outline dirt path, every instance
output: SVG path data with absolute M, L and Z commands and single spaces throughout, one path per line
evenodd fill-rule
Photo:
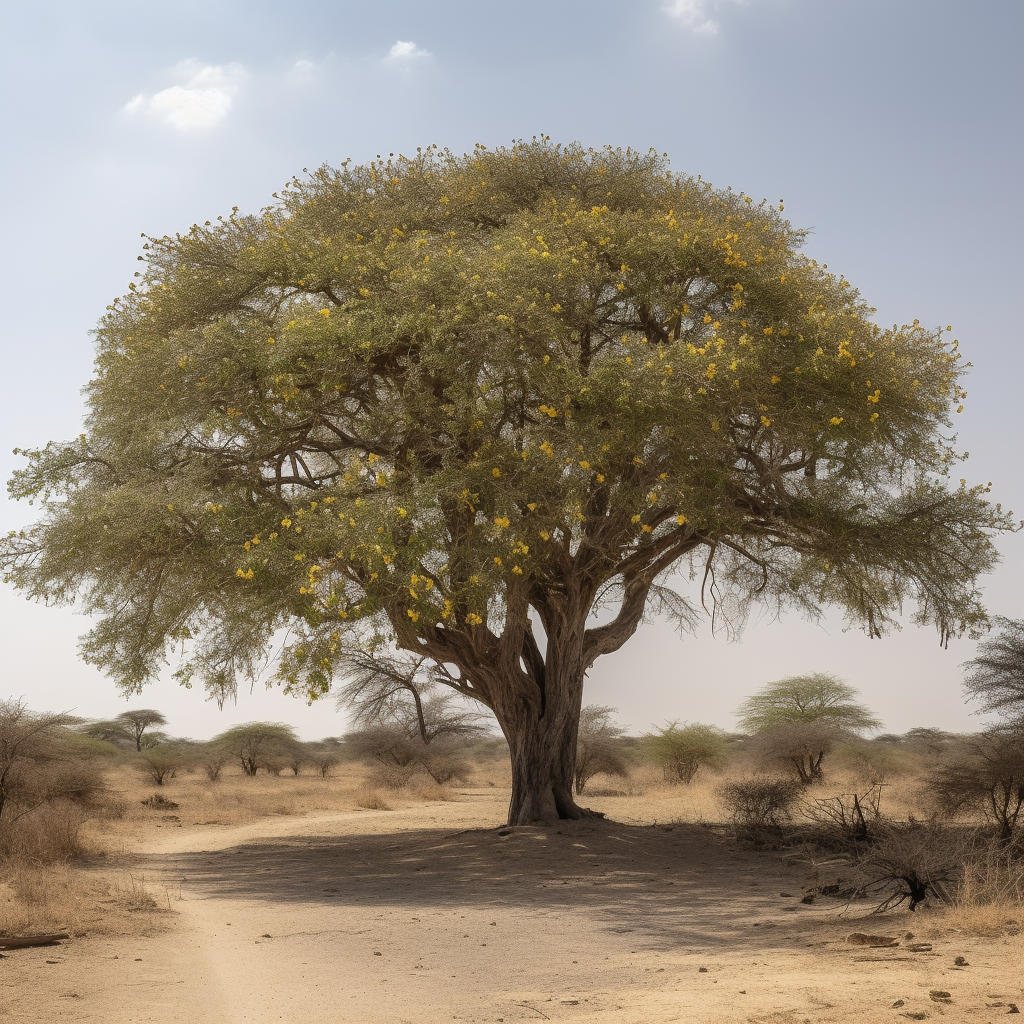
M 119 1021 L 321 1024 L 551 1021 L 713 1024 L 741 1021 L 774 1024 L 930 1019 L 993 1022 L 1024 1001 L 1020 938 L 937 940 L 931 953 L 853 948 L 841 940 L 863 924 L 835 918 L 835 909 L 799 903 L 804 871 L 738 848 L 700 826 L 640 827 L 604 822 L 509 830 L 498 828 L 504 808 L 498 797 L 402 810 L 263 821 L 253 826 L 174 832 L 147 847 L 145 871 L 178 914 L 171 928 L 128 951 L 138 940 L 81 941 L 19 957 L 2 991 L 15 993 L 3 1021 L 69 1021 Z M 905 932 L 912 917 L 886 918 L 885 927 Z M 930 999 L 932 989 L 950 992 L 949 1003 Z

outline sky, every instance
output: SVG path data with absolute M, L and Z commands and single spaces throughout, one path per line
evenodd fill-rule
M 968 482 L 993 482 L 992 498 L 1020 514 L 1024 508 L 1019 407 L 1024 356 L 1017 334 L 1024 229 L 1022 124 L 1024 5 L 1013 0 L 523 0 L 512 3 L 453 0 L 309 0 L 300 7 L 250 0 L 0 1 L 0 133 L 7 156 L 0 166 L 5 235 L 0 251 L 4 399 L 0 407 L 0 471 L 5 479 L 22 461 L 10 452 L 78 434 L 93 356 L 90 331 L 109 302 L 128 288 L 144 234 L 173 233 L 232 210 L 256 211 L 302 169 L 402 152 L 435 143 L 459 153 L 545 133 L 557 141 L 653 149 L 668 154 L 673 168 L 784 205 L 793 223 L 811 231 L 805 250 L 857 286 L 882 322 L 951 326 L 972 366 L 966 410 L 957 423 Z M 966 637 L 941 648 L 935 631 L 911 626 L 880 641 L 845 631 L 838 615 L 813 625 L 792 614 L 777 621 L 755 616 L 737 643 L 704 628 L 682 640 L 665 624 L 652 624 L 591 670 L 584 700 L 617 708 L 620 721 L 637 733 L 674 719 L 734 727 L 737 704 L 766 682 L 793 674 L 828 671 L 851 683 L 892 732 L 929 725 L 963 732 L 983 724 L 962 701 L 962 667 L 976 648 Z M 128 706 L 101 672 L 78 661 L 77 638 L 90 624 L 72 611 L 30 604 L 8 586 L 0 586 L 0 696 L 23 697 L 33 707 L 102 718 L 137 705 L 163 709 L 173 734 L 204 739 L 240 721 L 288 721 L 307 739 L 343 733 L 347 723 L 330 700 L 308 706 L 258 683 L 222 710 L 164 677 Z M 991 613 L 1024 616 L 1024 533 L 999 539 L 1004 562 L 983 584 Z M 30 523 L 34 509 L 5 500 L 0 510 L 3 531 Z

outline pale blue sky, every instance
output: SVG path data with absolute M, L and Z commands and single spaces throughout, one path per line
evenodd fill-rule
M 436 144 L 460 151 L 533 135 L 667 151 L 674 167 L 785 205 L 794 224 L 813 229 L 806 249 L 858 286 L 883 321 L 952 325 L 974 367 L 960 430 L 970 481 L 993 481 L 995 497 L 1019 513 L 1024 509 L 1019 413 L 1023 364 L 1016 317 L 1022 274 L 1022 127 L 1024 4 L 1014 0 L 637 0 L 521 0 L 516 4 L 458 0 L 279 3 L 219 0 L 158 2 L 1 0 L 4 244 L 0 248 L 5 386 L 0 416 L 0 468 L 5 478 L 18 462 L 9 451 L 78 433 L 92 354 L 88 331 L 136 270 L 141 233 L 170 233 L 237 207 L 253 211 L 302 168 Z M 737 645 L 705 636 L 679 641 L 667 628 L 651 627 L 593 670 L 587 700 L 617 706 L 624 722 L 639 730 L 672 717 L 733 725 L 732 711 L 745 695 L 769 679 L 804 671 L 836 671 L 858 688 L 894 731 L 917 725 L 976 728 L 960 697 L 960 665 L 974 650 L 966 639 L 941 650 L 933 632 L 912 628 L 880 642 L 791 619 L 754 624 Z M 109 682 L 75 658 L 75 638 L 87 624 L 66 612 L 33 607 L 5 587 L 0 593 L 1 694 L 24 695 L 35 706 L 102 716 L 124 708 Z M 293 721 L 307 738 L 338 733 L 344 725 L 329 702 L 312 708 L 261 690 L 222 712 L 162 681 L 143 700 L 170 712 L 173 732 L 201 736 L 254 717 Z M 1024 536 L 1001 541 L 1005 564 L 985 583 L 992 611 L 1023 615 Z M 8 503 L 0 509 L 0 528 L 27 522 L 33 510 Z

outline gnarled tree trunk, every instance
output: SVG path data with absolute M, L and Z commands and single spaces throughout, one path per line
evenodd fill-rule
M 572 796 L 578 728 L 582 703 L 585 668 L 582 650 L 582 627 L 568 638 L 550 636 L 545 659 L 542 689 L 538 700 L 522 700 L 521 691 L 502 692 L 494 710 L 510 748 L 512 772 L 512 793 L 507 824 L 518 825 L 562 819 L 578 819 L 595 813 L 578 806 Z

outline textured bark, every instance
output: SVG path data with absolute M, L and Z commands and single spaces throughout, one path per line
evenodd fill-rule
M 578 806 L 572 797 L 577 737 L 582 700 L 585 669 L 582 625 L 568 636 L 550 635 L 544 664 L 543 681 L 540 700 L 527 701 L 521 700 L 499 701 L 494 709 L 510 747 L 512 767 L 512 794 L 508 817 L 510 826 L 562 819 L 577 819 L 594 813 Z

